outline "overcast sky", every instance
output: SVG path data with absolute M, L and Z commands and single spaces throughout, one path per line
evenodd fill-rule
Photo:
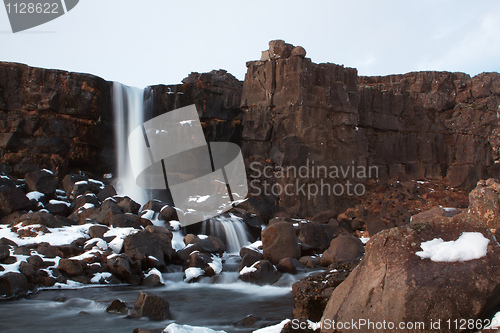
M 28 31 L 12 34 L 4 6 L 0 8 L 0 60 L 18 62 L 46 68 L 54 68 L 95 74 L 106 79 L 140 87 L 153 84 L 177 84 L 192 71 L 203 72 L 221 68 L 225 69 L 240 79 L 244 79 L 246 61 L 260 59 L 261 51 L 267 49 L 269 39 L 283 39 L 290 43 L 303 46 L 314 62 L 330 62 L 357 68 L 360 75 L 383 75 L 421 70 L 461 71 L 473 75 L 486 71 L 500 72 L 500 0 L 473 0 L 313 1 L 296 0 L 238 1 L 101 0 L 80 0 L 79 4 L 64 16 Z

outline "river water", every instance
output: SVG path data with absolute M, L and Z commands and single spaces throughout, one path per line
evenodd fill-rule
M 164 328 L 173 322 L 193 326 L 201 326 L 228 332 L 251 332 L 259 327 L 247 328 L 233 325 L 250 314 L 262 318 L 257 325 L 266 326 L 278 323 L 284 319 L 291 318 L 293 306 L 291 284 L 306 274 L 294 276 L 286 274 L 273 286 L 258 286 L 238 281 L 238 272 L 225 272 L 214 278 L 205 278 L 195 283 L 185 283 L 179 266 L 176 272 L 163 274 L 165 286 L 153 288 L 146 288 L 142 286 L 119 286 L 89 287 L 78 289 L 43 290 L 19 300 L 0 302 L 0 332 L 4 333 L 8 332 L 87 333 L 91 332 L 132 333 L 135 328 Z M 125 316 L 110 314 L 105 311 L 107 306 L 115 299 L 120 299 L 132 307 L 140 290 L 161 296 L 168 300 L 173 319 L 159 322 L 150 321 L 146 318 L 130 319 Z

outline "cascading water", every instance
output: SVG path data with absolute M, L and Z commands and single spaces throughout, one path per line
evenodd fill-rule
M 239 253 L 241 248 L 250 244 L 247 227 L 243 221 L 238 217 L 230 213 L 231 214 L 222 214 L 218 216 L 202 222 L 202 234 L 214 236 L 220 239 L 225 243 L 227 252 L 232 254 Z
M 132 163 L 137 161 L 130 158 L 128 144 L 134 144 L 134 142 L 129 143 L 128 138 L 130 131 L 142 125 L 146 119 L 144 115 L 152 105 L 152 88 L 142 89 L 131 87 L 115 82 L 113 85 L 113 105 L 115 121 L 115 135 L 117 155 L 116 159 L 117 165 L 117 176 L 116 189 L 119 195 L 124 195 L 128 196 L 137 202 L 143 205 L 150 199 L 153 199 L 153 191 L 149 191 L 137 186 L 132 170 Z M 214 236 L 222 240 L 226 245 L 228 253 L 238 253 L 242 247 L 250 244 L 247 227 L 241 218 L 237 217 L 232 214 L 224 214 L 202 222 L 202 233 Z
M 113 84 L 113 107 L 115 127 L 115 135 L 117 171 L 117 180 L 116 189 L 119 195 L 126 195 L 141 204 L 145 204 L 148 199 L 147 191 L 136 185 L 135 179 L 132 170 L 132 164 L 135 160 L 130 158 L 128 147 L 128 136 L 131 130 L 143 124 L 144 120 L 145 98 L 145 90 L 128 86 L 115 82 Z

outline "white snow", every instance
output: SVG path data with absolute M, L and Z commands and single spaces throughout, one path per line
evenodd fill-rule
M 105 186 L 103 182 L 97 180 L 91 179 L 89 179 L 89 182 L 97 185 L 101 188 L 99 189 L 103 189 Z
M 192 123 L 196 120 L 187 120 L 183 121 L 180 121 L 180 124 L 182 125 L 189 124 L 192 128 Z
M 37 191 L 33 191 L 26 194 L 29 200 L 34 200 L 39 201 L 43 196 L 44 198 L 44 194 L 40 192 Z
M 492 329 L 500 328 L 500 312 L 497 312 L 493 318 L 492 317 L 491 324 L 486 327 L 485 326 L 485 330 Z
M 48 202 L 53 205 L 62 204 L 66 205 L 68 207 L 72 206 L 71 205 L 71 203 L 64 201 L 62 201 L 53 199 Z
M 76 182 L 73 184 L 78 186 L 81 185 L 87 185 L 88 183 L 88 181 L 77 181 L 79 182 Z
M 112 274 L 108 272 L 103 272 L 101 273 L 96 273 L 92 279 L 91 278 L 91 283 L 99 283 L 102 278 L 106 279 L 112 276 Z
M 41 170 L 52 175 L 54 174 L 51 170 L 45 169 L 43 169 Z
M 108 248 L 107 242 L 100 238 L 93 238 L 85 242 L 85 246 L 92 244 L 94 244 L 94 247 L 96 247 L 102 250 L 107 250 Z
M 196 202 L 200 203 L 205 201 L 209 199 L 210 197 L 210 195 L 207 195 L 203 196 L 191 196 L 188 200 L 188 202 Z
M 152 220 L 154 217 L 155 211 L 153 210 L 146 210 L 142 212 L 141 213 L 141 218 L 148 219 L 148 220 Z
M 461 236 L 455 241 L 444 242 L 442 238 L 436 238 L 430 241 L 421 243 L 421 247 L 423 251 L 416 252 L 416 254 L 423 259 L 426 258 L 436 262 L 448 262 L 465 261 L 477 259 L 486 256 L 489 240 L 480 233 L 478 232 L 463 232 Z
M 186 269 L 184 273 L 185 274 L 185 278 L 184 281 L 187 282 L 188 282 L 203 275 L 204 275 L 204 270 L 198 267 L 190 267 Z
M 360 237 L 361 242 L 364 244 L 366 244 L 370 239 L 371 238 L 364 237 Z
M 244 268 L 243 267 L 239 273 L 240 276 L 243 275 L 251 273 L 257 271 L 257 268 L 255 266 L 258 262 L 258 261 L 251 266 L 250 267 L 246 266 Z
M 222 259 L 218 257 L 213 255 L 212 258 L 212 262 L 207 264 L 214 270 L 215 274 L 219 274 L 221 273 L 223 268 L 222 263 Z
M 163 332 L 168 333 L 227 333 L 224 331 L 216 331 L 209 328 L 201 327 L 197 326 L 183 325 L 182 325 L 174 323 L 170 324 L 165 328 Z
M 171 233 L 173 234 L 172 242 L 172 248 L 177 251 L 181 250 L 185 248 L 185 245 L 183 239 L 184 239 L 184 235 L 179 231 L 175 231 Z M 190 244 L 191 246 L 194 244 Z
M 209 236 L 201 234 L 197 236 L 199 237 L 198 238 L 202 240 L 205 239 L 209 238 L 207 237 Z
M 262 253 L 263 253 L 262 246 L 262 241 L 257 241 L 245 247 L 257 252 Z
M 253 333 L 280 333 L 284 326 L 291 320 L 287 319 L 286 319 L 281 322 L 281 323 L 271 326 L 266 327 L 253 331 Z
M 124 239 L 129 235 L 137 232 L 139 231 L 133 228 L 115 228 L 111 227 L 103 236 L 104 237 L 117 236 L 107 245 L 116 253 L 120 253 L 123 245 Z
M 176 231 L 180 230 L 181 224 L 179 221 L 173 220 L 169 222 L 170 226 L 172 227 L 174 231 Z
M 35 237 L 20 238 L 18 234 L 11 231 L 9 227 L 5 225 L 0 225 L 0 239 L 4 237 L 13 241 L 19 246 L 31 244 L 38 244 L 43 242 L 47 242 L 53 246 L 57 246 L 71 244 L 75 240 L 79 238 L 89 238 L 88 233 L 88 229 L 95 224 L 89 224 L 81 225 L 69 226 L 58 228 L 48 228 L 50 233 L 41 234 Z
M 79 208 L 79 210 L 83 210 L 90 209 L 95 207 L 95 205 L 91 203 L 85 203 L 84 205 Z
M 160 282 L 164 284 L 165 282 L 161 273 L 158 269 L 154 268 L 153 268 L 143 277 L 145 278 L 149 277 L 151 275 L 155 275 L 159 276 L 160 280 Z

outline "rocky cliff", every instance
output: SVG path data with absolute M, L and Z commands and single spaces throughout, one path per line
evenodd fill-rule
M 500 155 L 500 130 L 498 124 L 500 101 L 500 73 L 485 73 L 472 77 L 462 73 L 434 72 L 420 72 L 380 77 L 360 77 L 355 69 L 332 64 L 314 64 L 303 49 L 280 41 L 272 41 L 260 60 L 247 62 L 248 70 L 243 83 L 223 70 L 206 73 L 191 73 L 181 84 L 152 86 L 145 92 L 150 105 L 146 119 L 176 108 L 195 103 L 208 141 L 231 141 L 241 145 L 247 166 L 250 193 L 291 215 L 307 217 L 332 208 L 338 213 L 356 204 L 359 194 L 380 179 L 429 179 L 446 182 L 449 186 L 470 189 L 479 179 L 498 176 Z M 0 63 L 0 170 L 21 177 L 27 172 L 43 167 L 65 173 L 71 169 L 85 170 L 97 174 L 114 171 L 114 152 L 111 93 L 111 83 L 91 75 L 36 68 L 14 63 Z

